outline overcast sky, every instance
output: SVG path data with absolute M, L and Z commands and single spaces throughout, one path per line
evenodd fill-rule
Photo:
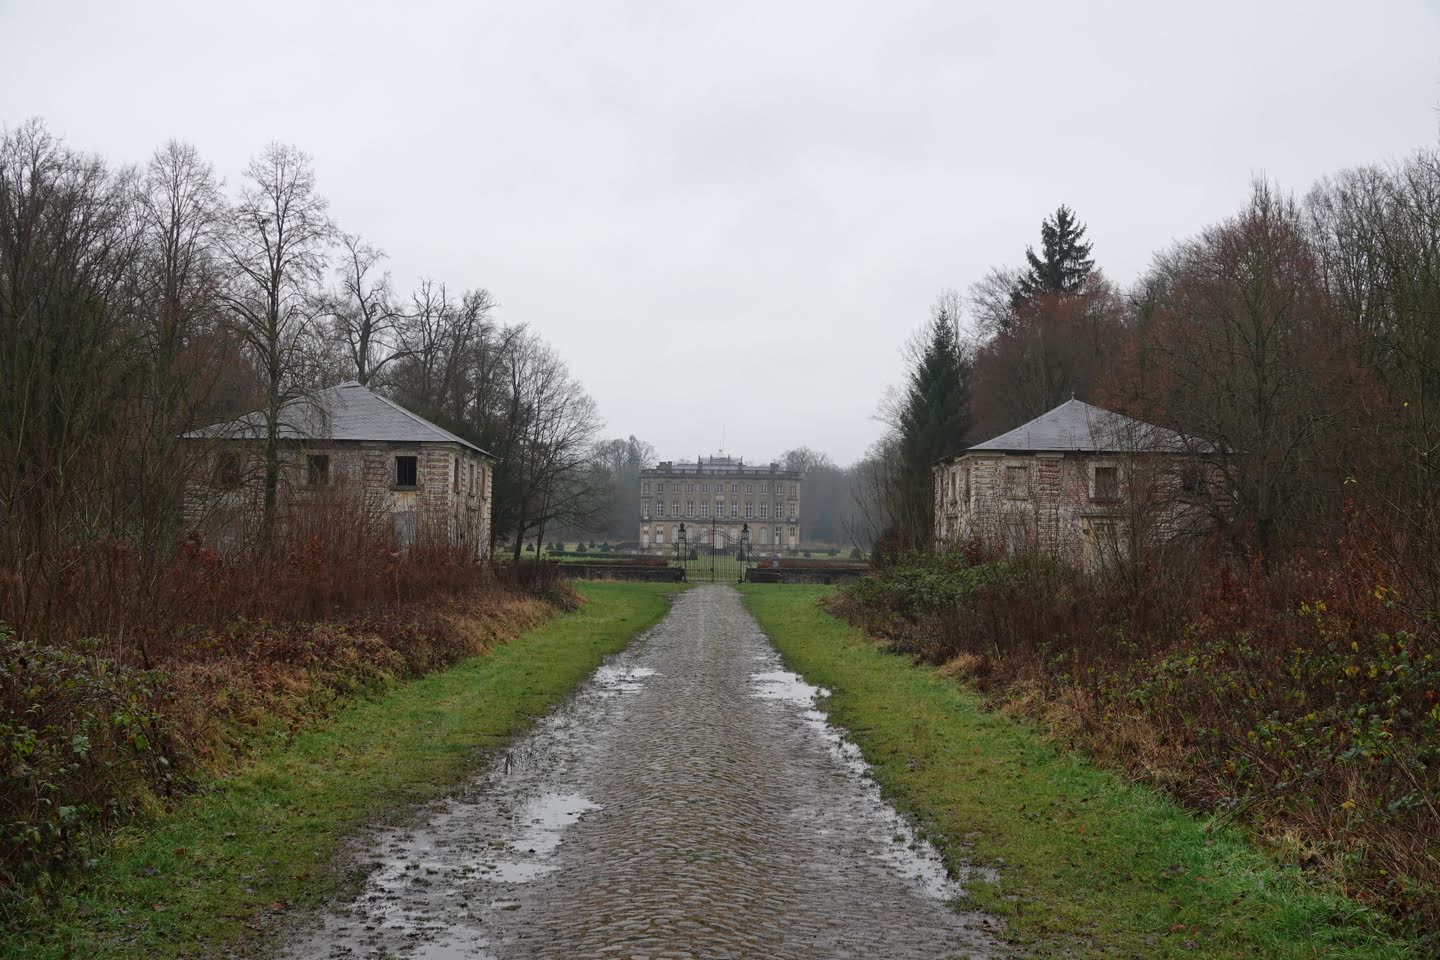
M 848 463 L 880 434 L 872 415 L 884 387 L 902 376 L 899 348 L 942 287 L 964 288 L 992 265 L 1020 260 L 1044 216 L 1064 201 L 1087 222 L 1099 266 L 1129 285 L 1157 249 L 1239 209 L 1252 176 L 1266 174 L 1296 193 L 1340 167 L 1397 158 L 1440 141 L 1440 1 L 1165 3 L 682 3 L 516 3 L 90 2 L 0 0 L 0 125 L 39 115 L 75 146 L 137 163 L 168 137 L 192 141 L 233 187 L 247 159 L 272 138 L 311 152 L 337 221 L 383 246 L 402 289 L 420 274 L 496 294 L 504 321 L 531 323 L 556 346 L 598 401 L 610 435 L 639 435 L 670 460 L 726 448 L 758 461 L 804 443 Z

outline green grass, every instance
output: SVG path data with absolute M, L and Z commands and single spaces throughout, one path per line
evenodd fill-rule
M 133 958 L 206 957 L 259 940 L 269 916 L 315 905 L 358 880 L 339 872 L 341 842 L 369 822 L 444 794 L 484 764 L 487 748 L 500 747 L 583 681 L 603 659 L 663 617 L 679 585 L 594 582 L 576 585 L 586 600 L 583 608 L 482 656 L 343 708 L 328 722 L 300 734 L 282 748 L 261 755 L 223 783 L 180 805 L 172 814 L 118 837 L 53 912 L 44 928 L 0 936 L 0 956 L 35 958 Z
M 974 906 L 1004 917 L 1008 935 L 1031 955 L 1045 957 L 1385 958 L 1420 957 L 1418 949 L 1392 938 L 1384 919 L 1347 899 L 1309 886 L 1296 870 L 1280 866 L 1234 830 L 1214 830 L 1163 797 L 1051 746 L 1037 729 L 985 710 L 980 697 L 970 689 L 878 648 L 857 630 L 825 613 L 818 603 L 833 587 L 759 585 L 743 586 L 746 603 L 794 671 L 832 692 L 826 706 L 833 720 L 851 731 L 887 795 L 919 820 L 948 862 L 991 865 L 999 871 L 999 884 L 976 883 L 968 890 Z

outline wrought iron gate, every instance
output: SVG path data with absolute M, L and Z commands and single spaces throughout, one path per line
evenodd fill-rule
M 677 539 L 673 546 L 672 565 L 683 567 L 687 580 L 707 582 L 743 582 L 745 571 L 752 563 L 749 524 L 745 523 L 738 525 L 718 520 L 700 521 L 680 525 Z

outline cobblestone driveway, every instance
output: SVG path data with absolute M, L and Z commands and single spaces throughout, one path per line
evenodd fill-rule
M 991 956 L 995 926 L 984 916 L 956 912 L 943 903 L 961 892 L 927 844 L 916 842 L 904 820 L 882 802 L 854 746 L 833 731 L 815 705 L 815 690 L 782 669 L 778 655 L 728 585 L 689 589 L 664 621 L 597 672 L 575 699 L 516 745 L 465 794 L 440 807 L 420 827 L 377 834 L 362 859 L 375 865 L 359 898 L 313 925 L 284 955 L 297 958 L 413 957 L 427 959 L 552 957 L 934 958 Z

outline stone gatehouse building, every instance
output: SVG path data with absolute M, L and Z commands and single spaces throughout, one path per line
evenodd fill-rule
M 404 549 L 427 537 L 470 547 L 478 560 L 489 555 L 494 458 L 482 449 L 352 380 L 282 406 L 278 433 L 282 441 L 277 513 L 280 522 L 320 515 L 341 501 L 354 517 L 357 510 L 390 526 L 397 546 Z M 263 510 L 263 449 L 265 422 L 262 411 L 187 434 L 187 439 L 203 446 L 186 486 L 184 509 L 187 527 L 221 548 L 242 536 Z
M 797 471 L 783 470 L 776 462 L 759 466 L 745 464 L 743 460 L 722 455 L 700 458 L 692 462 L 665 461 L 640 473 L 639 539 L 642 549 L 656 551 L 671 550 L 679 541 L 682 523 L 686 529 L 686 543 L 693 547 L 734 548 L 748 533 L 748 543 L 753 551 L 766 553 L 796 551 L 801 543 L 800 510 L 802 475 Z
M 1205 519 L 1208 475 L 1188 454 L 1180 435 L 1073 398 L 1028 423 L 938 461 L 934 466 L 935 537 L 939 543 L 975 542 L 1010 553 L 1037 549 L 1094 571 L 1131 554 L 1139 538 L 1161 537 L 1179 532 Z

